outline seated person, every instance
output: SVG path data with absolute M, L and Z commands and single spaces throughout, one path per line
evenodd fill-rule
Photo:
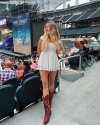
M 99 43 L 98 43 L 96 38 L 94 37 L 91 38 L 91 43 L 89 47 L 92 51 L 91 52 L 90 54 L 93 55 L 97 56 L 95 55 L 97 55 L 100 48 L 100 47 Z
M 23 61 L 22 64 L 22 69 L 24 70 L 21 70 L 17 77 L 18 81 L 20 79 L 26 74 L 30 72 L 32 72 L 32 70 L 29 63 L 27 62 L 29 61 Z
M 79 37 L 79 40 L 83 47 L 84 46 L 88 48 L 89 48 L 89 44 L 88 44 L 86 39 L 85 38 L 84 40 L 85 36 L 82 36 L 83 38 L 82 42 L 80 39 L 81 38 L 81 34 Z
M 70 56 L 74 56 L 73 55 L 80 52 L 81 50 L 82 52 L 82 44 L 77 40 L 74 41 L 74 46 L 71 50 L 70 52 Z M 79 61 L 79 57 L 76 57 L 68 59 L 69 63 L 71 68 L 74 68 L 76 64 L 76 61 Z M 77 65 L 78 65 L 78 64 L 77 63 Z
M 2 59 L 0 55 L 0 70 L 2 70 Z
M 0 70 L 0 85 L 2 85 L 5 80 L 11 78 L 16 77 L 15 71 L 12 70 L 12 62 L 8 61 L 6 63 L 5 61 L 5 66 L 4 70 Z
M 70 57 L 71 56 L 78 52 L 82 51 L 82 44 L 77 40 L 74 41 L 74 46 L 69 53 L 70 53 Z
M 30 66 L 28 61 L 23 61 L 22 64 L 23 71 L 22 69 L 17 77 L 17 79 L 21 79 L 24 75 L 30 72 L 32 72 L 32 70 Z M 22 87 L 21 83 L 20 85 L 17 89 L 15 94 L 17 99 L 18 99 L 19 102 L 20 100 L 20 92 Z
M 83 47 L 85 43 L 84 41 L 80 41 L 80 42 L 82 45 Z
M 15 72 L 18 70 L 18 66 L 16 65 L 15 66 L 14 64 L 13 69 Z
M 84 46 L 88 48 L 89 48 L 89 44 L 88 44 L 86 39 L 84 39 Z
M 16 71 L 16 78 L 18 76 L 20 72 L 23 72 L 22 64 L 21 62 L 18 66 L 18 71 Z

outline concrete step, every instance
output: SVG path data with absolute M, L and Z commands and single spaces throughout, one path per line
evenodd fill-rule
M 76 70 L 66 68 L 62 68 L 61 71 L 61 79 L 62 79 L 73 82 L 79 79 L 84 76 L 84 71 L 82 71 L 78 72 L 80 71 Z M 80 75 L 78 74 L 80 73 Z

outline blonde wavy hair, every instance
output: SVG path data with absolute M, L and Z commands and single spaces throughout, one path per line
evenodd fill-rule
M 61 45 L 62 49 L 63 48 L 63 44 L 60 38 L 59 33 L 59 32 L 56 25 L 53 21 L 49 21 L 49 23 L 48 21 L 44 27 L 44 33 L 45 31 L 42 43 L 42 51 L 46 51 L 48 47 L 49 39 L 51 38 L 53 42 L 53 44 L 58 48 L 56 49 L 60 50 L 60 48 L 58 40 L 60 40 L 62 44 Z M 46 33 L 45 28 L 47 24 L 49 24 L 50 32 L 50 34 L 48 34 Z

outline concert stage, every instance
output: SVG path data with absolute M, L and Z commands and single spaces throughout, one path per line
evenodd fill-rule
M 8 50 L 0 49 L 0 53 L 3 54 L 10 55 L 11 56 L 15 56 L 15 58 L 18 58 L 23 59 L 27 57 L 30 57 L 32 55 L 27 55 L 19 53 L 16 53 Z

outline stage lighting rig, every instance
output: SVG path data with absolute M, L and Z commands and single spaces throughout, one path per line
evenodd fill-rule
M 12 7 L 11 12 L 12 16 L 19 15 L 25 13 L 27 13 L 29 10 L 29 6 L 31 6 L 27 3 L 23 3 L 25 4 L 21 4 L 14 7 Z

